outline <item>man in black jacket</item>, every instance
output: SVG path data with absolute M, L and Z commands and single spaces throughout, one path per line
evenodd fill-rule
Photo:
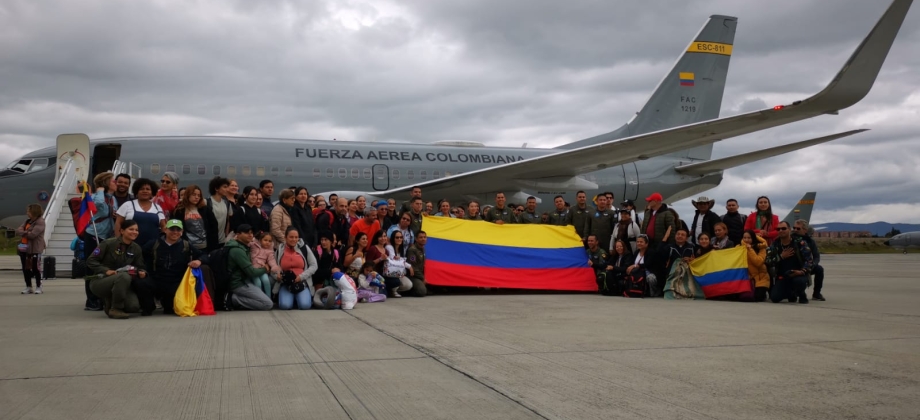
M 732 198 L 726 201 L 726 214 L 722 216 L 721 220 L 728 228 L 728 238 L 735 244 L 741 244 L 742 236 L 743 238 L 744 225 L 746 221 L 746 216 L 741 214 L 738 212 L 739 206 L 737 200 Z
M 715 201 L 705 196 L 701 196 L 696 200 L 692 201 L 693 206 L 697 209 L 690 227 L 691 243 L 698 244 L 698 236 L 702 233 L 706 233 L 713 238 L 715 224 L 721 222 L 721 218 L 710 209 L 714 206 Z
M 154 297 L 159 299 L 163 307 L 164 314 L 174 314 L 173 307 L 173 302 L 176 292 L 185 273 L 188 268 L 197 268 L 201 266 L 199 249 L 191 246 L 187 240 L 182 238 L 183 226 L 181 221 L 173 219 L 166 222 L 167 233 L 144 245 L 144 259 L 150 275 L 143 279 L 133 279 L 132 285 L 138 296 L 143 316 L 150 316 L 155 308 Z
M 321 213 L 316 222 L 316 229 L 321 238 L 322 232 L 326 231 L 331 232 L 334 236 L 333 247 L 338 249 L 344 254 L 348 241 L 350 229 L 350 224 L 347 218 L 347 199 L 343 198 L 338 198 L 333 204 L 333 213 L 327 212 Z
M 814 287 L 812 300 L 821 301 L 826 301 L 821 292 L 824 280 L 824 272 L 823 268 L 820 264 L 820 255 L 818 247 L 814 240 L 810 235 L 808 221 L 801 219 L 795 221 L 794 228 L 794 234 L 802 238 L 807 243 L 812 255 L 814 265 L 810 273 L 814 275 Z

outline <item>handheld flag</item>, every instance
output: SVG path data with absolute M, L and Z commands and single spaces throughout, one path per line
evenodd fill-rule
M 525 225 L 503 225 L 443 217 L 424 217 L 422 227 L 428 235 L 425 268 L 426 282 L 432 285 L 550 290 L 585 291 L 598 291 L 593 271 L 588 264 L 588 257 L 580 239 L 572 227 L 531 224 Z
M 200 268 L 188 268 L 176 292 L 173 304 L 175 314 L 184 317 L 190 317 L 202 315 L 216 315 L 211 298 L 203 280 L 203 275 Z
M 690 263 L 690 268 L 694 278 L 701 287 L 706 298 L 711 298 L 724 295 L 751 292 L 751 284 L 748 271 L 747 253 L 745 247 L 736 247 L 728 249 L 712 251 Z
M 82 193 L 82 199 L 76 223 L 77 236 L 82 236 L 85 232 L 87 228 L 93 221 L 93 217 L 97 210 L 95 205 L 87 182 L 83 182 Z

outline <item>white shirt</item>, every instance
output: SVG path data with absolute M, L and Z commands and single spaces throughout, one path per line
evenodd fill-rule
M 165 220 L 165 215 L 162 209 L 156 204 L 152 202 L 149 209 L 145 211 L 142 209 L 138 200 L 133 200 L 123 204 L 117 211 L 116 214 L 123 217 L 126 220 L 133 220 L 135 212 L 135 207 L 139 213 L 140 212 L 158 215 L 158 220 Z

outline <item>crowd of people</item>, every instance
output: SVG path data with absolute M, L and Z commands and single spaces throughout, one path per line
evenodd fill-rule
M 367 202 L 367 198 L 311 195 L 305 186 L 277 189 L 271 179 L 243 188 L 234 180 L 215 176 L 206 186 L 208 198 L 200 185 L 181 185 L 177 173 L 167 171 L 159 181 L 106 172 L 92 178 L 96 211 L 91 224 L 80 238 L 88 252 L 85 310 L 103 310 L 110 318 L 123 319 L 133 312 L 149 315 L 158 307 L 171 314 L 176 291 L 188 267 L 201 268 L 216 310 L 243 308 L 250 310 L 336 308 L 337 280 L 344 272 L 356 282 L 358 296 L 362 302 L 380 302 L 405 295 L 422 297 L 431 293 L 424 278 L 426 234 L 421 228 L 423 217 L 437 216 L 504 224 L 545 224 L 572 227 L 585 244 L 588 262 L 599 275 L 624 276 L 642 273 L 648 279 L 647 296 L 661 296 L 670 267 L 677 261 L 691 261 L 713 250 L 738 246 L 747 248 L 753 296 L 739 299 L 808 302 L 805 291 L 811 275 L 815 275 L 813 299 L 822 300 L 823 270 L 806 221 L 800 219 L 792 226 L 778 220 L 767 197 L 759 197 L 754 212 L 747 216 L 738 213 L 738 201 L 729 199 L 722 217 L 712 211 L 715 201 L 703 196 L 692 202 L 697 212 L 685 220 L 665 204 L 658 192 L 647 196 L 645 213 L 639 214 L 633 201 L 625 200 L 616 209 L 613 192 L 598 194 L 590 203 L 585 192 L 579 191 L 573 206 L 557 195 L 553 211 L 537 214 L 535 197 L 528 197 L 523 204 L 507 203 L 504 193 L 496 193 L 493 205 L 473 201 L 457 206 L 444 199 L 433 202 L 423 200 L 421 187 L 412 187 L 410 199 L 398 205 L 394 199 Z M 17 231 L 23 240 L 19 247 L 26 287 L 22 294 L 43 293 L 38 262 L 44 249 L 41 205 L 31 205 L 27 210 L 28 218 Z

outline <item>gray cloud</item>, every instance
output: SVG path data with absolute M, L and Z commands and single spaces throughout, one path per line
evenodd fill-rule
M 108 2 L 97 0 L 76 2 L 7 0 L 0 7 L 0 155 L 8 161 L 28 150 L 51 145 L 59 132 L 85 132 L 96 138 L 123 135 L 220 134 L 299 138 L 427 142 L 445 139 L 481 141 L 491 145 L 553 146 L 613 130 L 638 110 L 681 50 L 710 14 L 738 15 L 739 23 L 722 115 L 729 115 L 804 98 L 824 87 L 885 8 L 885 4 L 855 0 L 838 1 L 831 7 L 820 1 L 741 2 L 725 0 L 697 1 L 678 5 L 672 2 L 526 1 L 398 2 L 354 0 L 344 1 Z M 868 202 L 879 220 L 920 221 L 910 207 L 918 200 L 906 192 L 920 191 L 918 129 L 920 82 L 914 75 L 920 63 L 920 19 L 914 10 L 909 16 L 873 90 L 865 100 L 837 116 L 826 116 L 716 144 L 714 155 L 720 157 L 859 127 L 873 128 L 866 134 L 727 171 L 723 184 L 707 194 L 721 200 L 734 195 L 745 206 L 762 193 L 772 197 L 777 208 L 788 207 L 808 188 L 820 191 L 815 218 L 842 217 L 844 222 L 861 218 Z

